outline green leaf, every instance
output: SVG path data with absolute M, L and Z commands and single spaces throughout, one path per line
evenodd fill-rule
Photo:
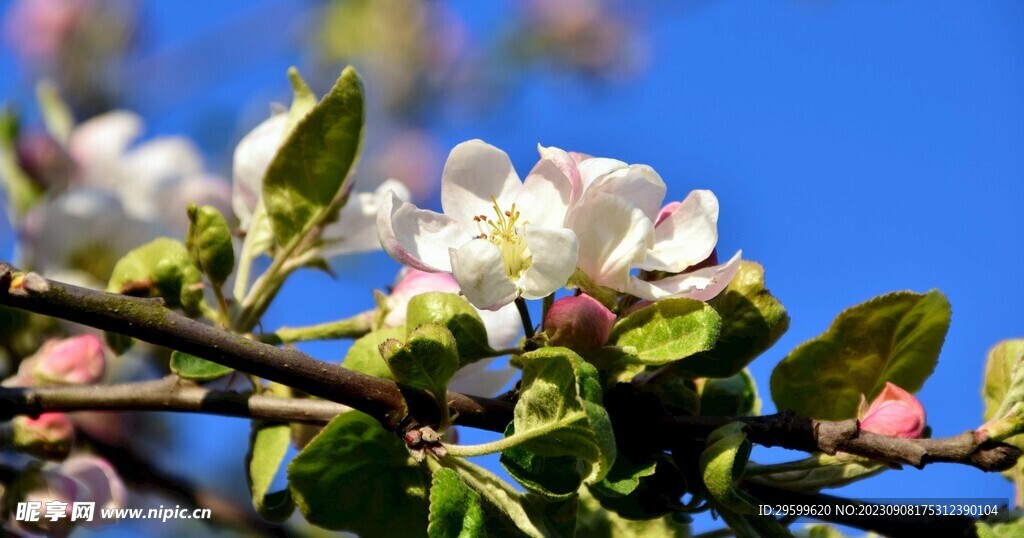
M 924 294 L 897 292 L 881 296 L 846 310 L 839 315 L 825 333 L 797 347 L 773 370 L 770 386 L 773 399 L 780 410 L 790 410 L 802 415 L 825 420 L 841 420 L 856 417 L 862 393 L 869 402 L 882 391 L 886 382 L 891 382 L 912 393 L 917 391 L 934 369 L 950 320 L 951 313 L 948 299 L 937 290 Z
M 335 418 L 294 459 L 288 467 L 289 490 L 300 511 L 310 523 L 327 529 L 353 532 L 363 536 L 421 536 L 426 534 L 428 521 L 427 480 L 424 472 L 413 463 L 405 446 L 393 433 L 387 431 L 372 418 L 356 411 L 348 411 Z
M 283 246 L 289 244 L 292 240 L 331 218 L 338 208 L 338 201 L 346 193 L 351 169 L 359 153 L 364 127 L 364 109 L 362 84 L 354 69 L 348 66 L 322 101 L 300 119 L 285 139 L 268 168 L 263 184 L 262 197 L 277 243 Z
M 760 414 L 761 401 L 758 397 L 756 385 L 752 377 L 746 369 L 734 375 L 726 378 L 709 378 L 698 382 L 700 397 L 700 416 L 750 416 Z
M 254 506 L 257 512 L 266 519 L 277 521 L 283 521 L 289 518 L 295 507 L 289 491 L 269 492 L 270 487 L 287 452 L 291 438 L 291 429 L 288 423 L 273 423 L 253 420 L 249 451 L 246 456 L 247 476 Z
M 529 495 L 525 495 L 513 489 L 510 485 L 482 467 L 475 465 L 464 459 L 452 458 L 446 463 L 458 473 L 462 480 L 481 496 L 501 517 L 500 521 L 489 521 L 487 526 L 504 527 L 503 522 L 510 521 L 516 529 L 502 529 L 494 534 L 503 535 L 523 535 L 533 538 L 543 538 L 567 535 L 561 531 L 561 513 L 551 513 L 549 506 L 554 503 L 545 503 Z M 561 505 L 554 502 L 556 507 Z
M 483 507 L 480 494 L 463 483 L 456 471 L 442 467 L 433 473 L 430 494 L 430 508 L 428 534 L 429 538 L 471 538 L 487 536 Z
M 385 379 L 394 380 L 393 375 L 388 365 L 381 355 L 379 347 L 389 339 L 403 339 L 407 336 L 405 326 L 400 327 L 386 328 L 374 331 L 356 340 L 349 349 L 342 363 L 343 367 L 365 374 Z
M 222 365 L 185 353 L 178 351 L 174 351 L 170 357 L 169 366 L 172 372 L 184 379 L 203 382 L 210 381 L 220 378 L 233 372 L 234 370 L 226 366 Z
M 656 518 L 678 511 L 681 497 L 687 492 L 687 478 L 667 454 L 657 454 L 650 461 L 654 468 L 645 467 L 641 464 L 631 464 L 631 467 L 618 472 L 614 466 L 605 481 L 591 485 L 589 490 L 605 509 L 609 510 L 624 518 L 634 520 L 644 520 Z M 626 475 L 632 471 L 631 477 Z M 616 476 L 612 473 L 622 473 Z
M 688 526 L 675 520 L 671 516 L 667 516 L 653 519 L 637 520 L 624 518 L 611 511 L 605 509 L 585 488 L 580 491 L 579 513 L 576 530 L 577 536 L 588 538 L 632 538 L 636 537 L 651 538 L 688 538 L 690 534 Z
M 409 334 L 408 340 L 404 344 L 394 339 L 389 339 L 380 345 L 380 351 L 396 382 L 405 386 L 430 392 L 440 407 L 442 418 L 447 419 L 447 409 L 446 386 L 459 367 L 459 357 L 454 337 L 443 325 L 428 323 L 419 326 Z
M 635 348 L 635 354 L 639 361 L 647 365 L 663 365 L 712 348 L 718 337 L 721 329 L 721 319 L 712 307 L 705 303 L 689 299 L 677 298 L 662 300 L 628 315 L 617 322 L 613 327 L 610 338 L 610 343 L 617 346 Z
M 107 291 L 115 293 L 130 293 L 135 295 L 158 296 L 164 299 L 168 307 L 181 307 L 187 314 L 194 316 L 200 313 L 203 302 L 201 273 L 192 263 L 185 245 L 178 241 L 162 236 L 129 252 L 115 265 L 108 283 Z
M 748 464 L 744 479 L 748 481 L 782 488 L 790 490 L 816 492 L 824 488 L 838 488 L 859 480 L 871 477 L 884 471 L 887 467 L 862 457 L 839 453 L 833 456 L 818 454 L 794 462 L 766 465 Z
M 992 522 L 980 521 L 976 521 L 975 525 L 979 538 L 1018 538 L 1024 534 L 1024 519 L 1020 512 L 1011 512 L 1012 519 L 1008 521 Z
M 771 516 L 765 516 L 749 515 L 735 512 L 727 508 L 711 503 L 715 509 L 731 530 L 732 534 L 739 538 L 791 538 L 792 534 L 775 518 Z
M 198 206 L 190 203 L 187 212 L 190 223 L 186 239 L 186 246 L 193 264 L 206 274 L 213 285 L 219 288 L 230 275 L 233 270 L 235 262 L 231 231 L 226 221 L 219 211 L 213 206 Z
M 288 115 L 284 132 L 289 134 L 302 118 L 306 116 L 309 112 L 313 110 L 317 103 L 317 98 L 295 67 L 290 67 L 287 73 L 291 85 L 293 90 L 293 100 Z
M 845 538 L 845 535 L 836 528 L 826 524 L 815 524 L 804 527 L 798 534 L 798 536 L 809 538 Z
M 520 356 L 523 371 L 519 399 L 515 406 L 511 434 L 500 442 L 504 446 L 501 461 L 510 474 L 526 487 L 538 493 L 556 496 L 567 495 L 578 489 L 580 484 L 600 481 L 609 473 L 616 456 L 615 441 L 608 415 L 602 405 L 603 397 L 597 370 L 569 349 L 549 346 Z M 573 477 L 574 489 L 567 484 L 567 473 Z
M 473 362 L 481 358 L 492 355 L 493 351 L 489 345 L 486 329 L 477 311 L 463 298 L 455 294 L 440 292 L 429 292 L 415 296 L 408 302 L 406 320 L 406 325 L 410 331 L 423 324 L 436 323 L 444 325 L 451 333 L 458 344 L 459 355 L 463 365 Z
M 653 459 L 639 463 L 631 462 L 620 453 L 617 457 L 609 473 L 600 481 L 594 484 L 591 488 L 600 492 L 605 496 L 626 496 L 633 492 L 640 486 L 642 478 L 652 476 L 655 472 L 657 464 Z
M 758 512 L 756 500 L 740 488 L 739 484 L 752 447 L 746 436 L 746 426 L 738 421 L 714 430 L 706 439 L 706 448 L 700 457 L 700 466 L 705 487 L 720 505 L 736 513 L 752 515 Z
M 49 81 L 43 80 L 36 84 L 36 94 L 37 102 L 47 130 L 54 140 L 66 148 L 75 123 L 74 118 L 70 108 L 62 99 L 55 85 Z
M 707 351 L 695 354 L 669 366 L 675 371 L 687 377 L 728 377 L 735 374 L 773 345 L 789 327 L 790 318 L 782 304 L 772 296 L 765 286 L 763 266 L 755 262 L 743 261 L 737 273 L 725 290 L 709 302 L 722 319 L 721 333 L 713 348 Z
M 987 421 L 1005 416 L 1015 403 L 1024 401 L 1024 353 L 1024 339 L 1001 341 L 989 351 L 985 372 L 984 384 L 982 394 L 985 405 L 984 418 Z M 1024 446 L 1024 437 L 1016 437 L 1018 447 Z

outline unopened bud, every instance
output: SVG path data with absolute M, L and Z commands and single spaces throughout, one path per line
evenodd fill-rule
M 585 293 L 577 296 L 565 297 L 556 301 L 552 304 L 544 321 L 544 328 L 550 340 L 554 345 L 567 347 L 579 352 L 583 352 L 595 349 L 604 345 L 608 339 L 616 316 L 597 300 Z
M 41 132 L 29 132 L 18 139 L 16 146 L 17 161 L 21 168 L 31 180 L 43 189 L 58 192 L 66 188 L 74 171 L 74 162 L 65 149 L 50 136 Z
M 460 288 L 452 275 L 447 273 L 430 273 L 414 269 L 409 269 L 402 275 L 387 299 L 388 314 L 384 319 L 384 325 L 390 327 L 405 325 L 408 302 L 415 296 L 430 292 L 460 293 Z
M 48 342 L 32 357 L 25 362 L 31 361 L 29 375 L 39 385 L 62 384 L 92 384 L 97 382 L 104 376 L 106 357 L 102 341 L 96 335 L 86 334 L 57 341 L 53 340 Z
M 888 382 L 883 390 L 861 414 L 860 425 L 862 429 L 875 433 L 905 438 L 918 438 L 923 434 L 926 424 L 926 413 L 920 402 L 912 395 L 895 384 Z
M 13 440 L 14 448 L 20 452 L 28 454 L 41 459 L 56 460 L 62 460 L 67 457 L 72 447 L 74 439 L 74 427 L 65 413 L 43 413 L 37 419 L 26 416 L 17 416 L 13 421 Z

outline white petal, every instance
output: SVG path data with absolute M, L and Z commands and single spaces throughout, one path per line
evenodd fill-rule
M 631 165 L 624 168 L 620 168 L 596 178 L 588 188 L 589 192 L 602 192 L 623 197 L 641 209 L 650 220 L 654 221 L 659 213 L 667 188 L 660 175 L 647 165 Z
M 586 193 L 573 216 L 572 228 L 579 239 L 579 254 L 578 267 L 595 283 L 624 292 L 630 280 L 630 271 L 635 264 L 643 260 L 646 252 L 654 245 L 654 230 L 651 222 L 640 209 L 621 197 L 600 193 Z
M 420 209 L 409 203 L 402 202 L 394 192 L 390 191 L 385 196 L 376 218 L 378 239 L 384 249 L 390 256 L 404 265 L 429 272 L 447 272 L 451 270 L 449 251 L 451 247 L 465 244 L 471 237 L 448 216 Z
M 379 210 L 389 191 L 394 193 L 400 200 L 405 201 L 409 198 L 408 189 L 400 182 L 388 179 L 373 192 L 353 192 L 345 206 L 341 210 L 337 221 L 326 227 L 322 235 L 326 245 L 321 249 L 322 257 L 327 258 L 347 254 L 373 251 L 382 248 L 377 235 L 376 222 Z
M 663 279 L 650 282 L 642 281 L 634 277 L 630 282 L 629 293 L 644 299 L 655 300 L 671 297 L 681 297 L 704 301 L 710 300 L 716 296 L 725 288 L 735 275 L 739 268 L 741 260 L 741 251 L 738 251 L 728 262 L 715 266 L 703 268 L 692 272 L 684 273 Z
M 593 182 L 600 177 L 614 171 L 628 167 L 627 163 L 615 159 L 605 158 L 588 158 L 579 163 L 579 169 L 584 190 L 588 189 Z
M 453 218 L 461 225 L 468 227 L 473 225 L 473 217 L 479 215 L 487 215 L 493 218 L 492 197 L 496 199 L 503 210 L 507 210 L 517 196 L 522 184 L 507 154 L 503 151 L 480 140 L 471 140 L 455 146 L 449 156 L 442 173 L 441 202 L 444 213 Z
M 514 300 L 518 293 L 516 286 L 508 277 L 499 247 L 486 239 L 473 239 L 458 249 L 450 249 L 452 273 L 468 301 L 479 309 L 496 310 Z
M 574 232 L 564 228 L 545 228 L 534 226 L 525 226 L 524 231 L 526 244 L 531 256 L 532 262 L 522 275 L 518 283 L 522 291 L 522 296 L 527 299 L 537 299 L 542 298 L 563 287 L 575 270 L 579 251 L 579 243 Z
M 449 391 L 480 396 L 493 396 L 498 394 L 511 380 L 517 372 L 514 368 L 507 367 L 496 369 L 486 369 L 494 362 L 495 358 L 489 358 L 467 365 L 456 372 L 448 386 Z
M 249 220 L 256 207 L 262 188 L 262 181 L 267 169 L 282 141 L 287 120 L 287 114 L 277 114 L 264 121 L 242 138 L 235 150 L 233 158 L 233 191 L 232 204 L 236 215 L 240 220 L 242 229 L 248 229 Z
M 678 208 L 655 228 L 655 245 L 641 266 L 643 269 L 679 272 L 706 259 L 715 247 L 718 238 L 717 227 L 719 208 L 717 197 L 709 190 L 696 190 L 691 192 Z
M 123 176 L 116 188 L 129 214 L 141 219 L 154 219 L 165 210 L 165 202 L 158 197 L 159 188 L 181 182 L 184 178 L 202 173 L 203 161 L 198 149 L 190 140 L 182 137 L 164 137 L 154 139 L 139 146 L 124 155 L 121 163 Z
M 85 175 L 89 177 L 94 176 L 88 171 L 103 163 L 109 163 L 116 160 L 124 153 L 131 142 L 141 135 L 144 123 L 139 115 L 125 110 L 116 110 L 93 117 L 77 126 L 71 134 L 68 143 L 69 151 L 79 166 L 85 169 Z
M 487 330 L 489 346 L 497 350 L 509 348 L 516 344 L 522 331 L 521 319 L 516 305 L 509 304 L 495 311 L 489 310 L 477 310 Z
M 556 148 L 541 148 L 542 158 L 528 175 L 516 200 L 517 210 L 522 213 L 524 221 L 533 225 L 551 228 L 563 228 L 568 209 L 575 204 L 575 199 L 579 197 L 581 189 L 579 174 L 574 161 L 563 151 Z

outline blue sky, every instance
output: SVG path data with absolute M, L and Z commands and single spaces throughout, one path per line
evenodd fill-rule
M 936 436 L 952 435 L 979 425 L 982 408 L 979 395 L 986 351 L 1001 338 L 1024 337 L 1024 300 L 1024 189 L 1024 4 L 1017 2 L 881 1 L 853 2 L 814 1 L 742 2 L 725 0 L 642 4 L 651 58 L 649 69 L 640 79 L 594 88 L 576 79 L 531 72 L 503 105 L 471 121 L 441 117 L 431 125 L 446 147 L 477 136 L 508 151 L 521 173 L 532 166 L 537 142 L 653 166 L 669 184 L 669 198 L 681 199 L 692 188 L 712 188 L 721 201 L 720 254 L 743 248 L 744 257 L 764 263 L 771 291 L 784 302 L 792 318 L 791 328 L 778 344 L 750 366 L 770 412 L 767 383 L 772 367 L 795 345 L 824 331 L 840 310 L 887 291 L 940 289 L 953 304 L 953 321 L 936 371 L 919 394 Z M 204 78 L 186 98 L 176 99 L 152 83 L 130 103 L 149 119 L 152 133 L 189 133 L 216 152 L 228 148 L 253 121 L 253 103 L 286 97 L 284 69 L 300 60 L 294 41 L 280 36 L 279 28 L 244 25 L 246 47 L 225 45 L 226 51 L 243 56 L 236 65 L 218 65 L 218 55 L 186 73 Z M 344 265 L 338 283 L 318 274 L 303 275 L 288 285 L 267 318 L 267 325 L 323 321 L 372 306 L 367 287 L 385 287 L 396 265 L 380 253 Z M 935 465 L 923 470 L 892 471 L 842 490 L 842 494 L 867 498 L 921 497 L 936 498 L 1011 497 L 1011 485 L 1003 478 L 960 466 Z M 147 47 L 157 52 L 172 50 L 196 36 L 208 34 L 251 11 L 289 12 L 284 2 L 157 2 L 147 4 Z M 204 419 L 192 440 L 226 456 L 213 481 L 242 480 L 241 465 L 226 458 L 245 437 L 246 424 L 231 419 Z M 0 96 L 25 105 L 29 97 L 8 50 L 0 50 Z M 503 15 L 463 0 L 452 4 L 476 34 L 485 35 Z M 323 359 L 340 358 L 344 347 L 336 342 L 307 348 Z M 228 127 L 211 131 L 195 118 L 220 118 Z M 192 463 L 182 455 L 172 466 L 188 471 Z

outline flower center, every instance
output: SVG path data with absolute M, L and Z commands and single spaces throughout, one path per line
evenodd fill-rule
M 508 276 L 515 281 L 523 271 L 529 267 L 532 262 L 524 238 L 519 235 L 516 226 L 520 219 L 520 213 L 516 208 L 516 204 L 512 204 L 510 210 L 503 211 L 492 196 L 492 201 L 495 218 L 488 218 L 485 214 L 472 217 L 480 233 L 477 238 L 486 239 L 498 246 L 501 250 L 503 260 Z M 524 225 L 528 222 L 524 221 L 520 225 Z

